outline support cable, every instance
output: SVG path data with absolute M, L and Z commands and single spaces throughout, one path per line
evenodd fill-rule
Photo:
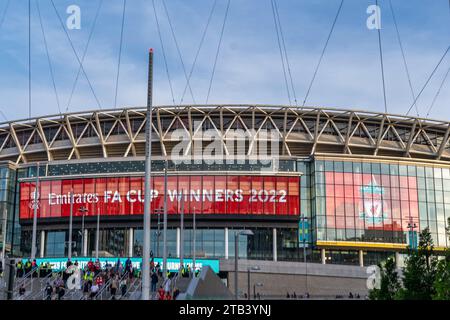
M 314 73 L 309 85 L 304 99 L 302 105 L 302 107 L 304 107 L 308 98 L 314 82 L 318 73 L 321 64 L 325 54 L 328 45 L 333 33 L 334 29 L 342 8 L 343 6 L 344 0 L 341 0 L 341 2 L 335 17 L 331 28 L 324 46 L 322 51 L 318 62 L 314 71 Z
M 32 79 L 31 62 L 31 0 L 28 0 L 28 87 L 29 109 L 29 118 L 31 118 L 32 110 L 32 88 L 31 83 Z
M 382 81 L 383 96 L 385 113 L 387 113 L 388 112 L 387 105 L 386 91 L 385 78 L 384 68 L 383 53 L 382 47 L 381 32 L 381 26 L 378 26 L 377 30 L 378 36 L 379 53 Z M 378 8 L 378 0 L 376 0 L 376 5 Z M 380 21 L 380 17 L 378 15 L 378 21 Z
M 397 38 L 401 51 L 403 62 L 408 80 L 409 86 L 411 93 L 413 101 L 415 100 L 415 93 L 413 88 L 410 74 L 407 62 L 406 57 L 399 30 L 395 13 L 394 14 L 394 9 L 391 0 L 389 0 L 390 8 L 393 19 L 394 25 L 396 30 Z M 417 103 L 414 103 L 415 108 L 417 116 L 419 117 L 420 116 L 418 108 Z
M 47 58 L 48 63 L 54 91 L 59 114 L 62 115 L 61 107 L 56 85 L 54 73 L 47 42 L 46 36 L 42 20 L 41 10 L 40 9 L 39 0 L 35 0 L 35 2 L 37 9 L 40 25 L 43 37 Z
M 432 78 L 442 62 L 449 51 L 450 50 L 450 46 L 448 46 L 442 57 L 440 59 L 438 63 L 430 75 L 420 91 L 413 103 L 410 107 L 406 115 L 408 115 L 410 111 L 421 95 Z
M 172 84 L 169 70 L 165 51 L 164 44 L 162 39 L 160 27 L 154 0 L 152 0 L 152 4 L 155 17 L 156 24 L 157 26 L 157 30 L 162 50 L 166 73 L 168 80 L 171 93 L 172 99 L 173 104 L 175 105 L 175 101 L 173 88 Z
M 183 91 L 182 97 L 181 98 L 180 103 L 181 105 L 183 101 L 190 81 L 196 65 L 197 59 L 198 61 L 199 54 L 203 45 L 210 23 L 213 14 L 215 10 L 217 4 L 217 0 L 214 0 L 213 6 L 212 7 L 205 27 L 203 31 L 202 37 L 197 50 L 195 57 L 188 76 L 188 80 Z
M 272 13 L 275 25 L 275 29 L 277 37 L 277 42 L 279 50 L 281 61 L 282 67 L 287 93 L 289 104 L 291 107 L 292 105 L 290 91 L 287 76 L 284 58 L 281 42 L 280 38 L 279 29 L 277 21 L 276 16 L 274 5 L 274 1 L 272 0 L 271 1 Z
M 228 0 L 224 18 L 222 26 L 221 32 L 217 49 L 213 68 L 210 80 L 209 87 L 206 99 L 206 104 L 208 104 L 211 90 L 215 73 L 217 63 L 219 54 L 220 52 L 222 42 L 226 23 L 228 16 L 230 4 L 231 0 Z
M 427 117 L 428 117 L 435 104 L 436 101 L 439 96 L 442 89 L 445 83 L 448 78 L 448 76 L 450 72 L 450 67 L 449 67 L 443 79 L 435 96 L 434 97 L 432 102 L 427 112 L 426 118 Z M 450 0 L 449 1 L 449 18 L 450 16 Z
M 1 16 L 0 17 L 0 31 L 2 27 L 6 17 L 7 12 L 9 8 L 10 2 L 10 0 L 7 0 L 5 8 Z
M 99 108 L 102 109 L 101 105 L 97 96 L 90 80 L 83 66 L 83 64 L 78 55 L 71 39 L 65 27 L 61 17 L 55 5 L 53 0 L 50 0 L 57 16 L 59 20 L 61 26 L 71 46 L 73 52 L 76 58 L 87 81 L 91 91 L 94 97 Z
M 126 10 L 126 6 L 127 0 L 123 0 L 123 8 L 122 15 L 121 32 L 120 39 L 119 52 L 117 70 L 116 80 L 115 93 L 114 104 L 114 108 L 117 108 L 117 103 L 118 89 L 120 73 L 121 58 L 122 54 L 123 40 L 124 27 Z
M 191 85 L 190 85 L 184 62 L 181 53 L 178 43 L 171 20 L 167 7 L 165 3 L 165 0 L 162 0 L 162 2 L 167 19 L 171 30 L 172 36 L 174 40 L 179 58 L 183 69 L 184 75 L 188 85 L 193 103 L 196 104 L 196 102 Z
M 283 49 L 287 67 L 288 73 L 290 80 L 291 88 L 295 104 L 297 107 L 298 103 L 296 93 L 293 82 L 293 79 L 291 71 L 290 64 L 287 52 L 284 35 L 280 18 L 279 16 L 278 7 L 276 0 L 273 0 L 276 16 L 277 19 L 280 32 Z
M 81 67 L 84 63 L 85 58 L 93 35 L 98 18 L 103 2 L 103 0 L 100 0 L 94 19 L 86 45 L 81 60 L 81 64 L 78 68 L 77 74 L 74 81 L 66 108 L 66 113 L 67 113 L 70 107 L 75 90 L 78 83 L 79 77 L 81 73 L 82 69 L 82 67 Z

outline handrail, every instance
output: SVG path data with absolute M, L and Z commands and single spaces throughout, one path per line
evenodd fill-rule
M 125 293 L 125 294 L 120 296 L 119 300 L 121 300 L 125 297 L 130 293 L 132 288 L 136 289 L 136 284 L 139 280 L 141 278 L 136 277 L 135 279 L 134 277 L 132 284 L 131 282 L 127 289 Z M 135 291 L 134 289 L 133 293 Z
M 31 296 L 29 300 L 36 300 L 42 293 L 42 299 L 46 298 L 45 297 L 45 289 L 48 279 L 53 277 L 54 273 L 52 272 L 49 273 L 49 274 L 44 277 L 39 279 L 40 283 L 40 287 L 39 291 Z
M 129 273 L 130 272 L 124 272 L 120 278 L 119 279 L 119 288 L 118 288 L 120 291 L 120 283 L 124 278 L 128 277 Z M 108 300 L 112 300 L 113 296 L 111 295 L 108 299 Z

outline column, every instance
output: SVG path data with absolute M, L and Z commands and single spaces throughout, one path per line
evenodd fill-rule
M 395 256 L 396 268 L 401 268 L 402 266 L 401 267 L 401 262 L 400 253 L 399 252 L 395 252 Z
M 275 228 L 273 228 L 273 261 L 277 261 L 277 229 Z
M 133 228 L 129 228 L 128 246 L 128 256 L 131 257 L 133 256 L 133 252 L 134 234 L 134 230 Z
M 363 251 L 364 250 L 359 250 L 359 263 L 360 267 L 364 267 L 364 261 L 363 256 L 364 258 Z
M 322 264 L 326 264 L 326 253 L 324 248 L 322 248 L 321 251 L 321 258 Z
M 83 256 L 86 257 L 88 256 L 88 229 L 85 228 L 84 232 L 83 241 L 84 242 L 83 245 Z
M 45 255 L 45 232 L 43 229 L 41 232 L 40 249 L 40 256 L 42 259 Z
M 180 258 L 181 246 L 181 228 L 179 227 L 177 227 L 176 240 L 176 254 L 178 258 Z
M 229 249 L 228 244 L 229 240 L 228 235 L 228 228 L 225 228 L 225 244 L 224 242 L 225 248 L 225 259 L 228 259 L 229 257 Z

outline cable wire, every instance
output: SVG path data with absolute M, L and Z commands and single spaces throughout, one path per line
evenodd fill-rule
M 116 84 L 115 89 L 114 108 L 117 108 L 117 103 L 118 89 L 120 73 L 121 58 L 122 54 L 123 40 L 124 26 L 125 20 L 126 8 L 127 0 L 123 0 L 123 8 L 122 17 L 121 32 L 120 39 L 119 52 L 117 69 Z
M 304 107 L 308 98 L 314 82 L 318 73 L 318 72 L 328 45 L 331 38 L 334 30 L 339 16 L 345 0 L 341 0 L 341 2 L 335 17 L 333 23 L 322 51 L 318 62 L 314 71 L 314 72 L 313 76 L 309 85 L 304 99 L 302 105 L 302 107 Z
M 411 91 L 412 99 L 415 100 L 415 95 L 413 87 L 407 62 L 406 57 L 399 30 L 395 13 L 394 14 L 394 9 L 391 0 L 389 0 L 390 8 L 393 19 L 394 25 L 396 30 L 397 38 L 401 51 L 403 62 L 408 80 L 410 91 Z M 418 118 L 419 116 L 419 112 L 417 104 L 418 103 L 414 103 L 414 104 Z
M 37 9 L 40 25 L 43 37 L 47 58 L 48 63 L 51 77 L 54 91 L 59 114 L 62 115 L 61 107 L 56 85 L 52 64 L 49 52 L 48 45 L 42 20 L 41 10 L 40 9 L 39 0 L 35 0 L 35 2 Z
M 279 31 L 279 27 L 277 22 L 275 10 L 274 6 L 274 2 L 275 1 L 271 0 L 272 13 L 275 25 L 275 29 L 277 38 L 277 42 L 279 50 L 281 61 L 282 67 L 287 93 L 289 104 L 291 107 L 292 105 L 290 91 L 287 76 L 284 58 L 283 51 L 281 43 Z
M 442 57 L 440 59 L 438 63 L 430 75 L 422 88 L 419 93 L 416 97 L 413 103 L 410 107 L 406 115 L 408 115 L 414 105 L 421 95 L 432 78 L 442 62 L 449 51 L 450 50 L 450 46 L 448 46 Z
M 31 118 L 32 108 L 32 83 L 31 58 L 31 0 L 28 0 L 28 77 L 29 105 L 29 118 Z
M 434 97 L 432 102 L 427 112 L 426 118 L 427 117 L 428 117 L 435 104 L 436 101 L 439 96 L 442 89 L 447 79 L 450 72 L 450 67 L 449 67 L 443 79 L 435 96 Z M 449 1 L 449 18 L 450 16 L 450 0 Z
M 381 33 L 381 26 L 378 26 L 377 30 L 378 38 L 379 52 L 380 62 L 382 81 L 383 97 L 384 101 L 384 105 L 385 113 L 388 113 L 387 106 L 386 88 L 385 81 L 384 65 L 383 56 L 382 46 Z M 376 0 L 376 5 L 379 9 L 378 3 L 378 0 Z M 380 18 L 377 13 L 378 22 L 380 22 Z
M 190 81 L 196 65 L 197 59 L 198 61 L 199 54 L 203 45 L 210 23 L 213 14 L 215 10 L 217 4 L 217 0 L 215 0 L 212 7 L 205 27 L 203 31 L 202 37 L 199 44 L 194 60 L 189 73 L 188 80 L 183 91 L 182 97 L 181 98 L 180 103 L 181 105 L 183 101 Z
M 172 36 L 174 40 L 179 58 L 181 62 L 186 81 L 189 88 L 192 99 L 194 104 L 196 104 L 196 101 L 194 96 L 193 91 L 189 82 L 189 78 L 188 77 L 183 59 L 181 53 L 178 43 L 171 20 L 167 7 L 165 3 L 165 0 L 162 0 L 162 2 L 167 19 L 171 30 Z
M 296 93 L 293 82 L 293 79 L 291 71 L 290 64 L 287 52 L 285 41 L 284 33 L 282 27 L 281 20 L 279 16 L 278 7 L 276 0 L 273 0 L 274 4 L 275 11 L 277 19 L 281 37 L 284 53 L 285 58 L 289 77 L 290 79 L 291 88 L 294 100 L 296 106 L 298 105 Z
M 0 22 L 0 31 L 2 27 L 6 17 L 6 14 L 8 10 L 10 4 L 10 0 L 7 0 L 5 8 L 3 14 L 1 15 Z
M 164 45 L 161 34 L 161 31 L 158 18 L 154 0 L 152 0 L 152 4 L 156 22 L 158 34 L 162 50 L 164 62 L 165 64 L 166 73 L 168 80 L 172 98 L 173 103 L 175 106 L 175 101 L 173 88 L 172 84 L 169 70 L 165 51 Z
M 228 16 L 231 0 L 228 0 L 224 18 L 222 26 L 221 32 L 217 49 L 213 68 L 212 73 L 210 80 L 209 87 L 206 100 L 206 104 L 208 104 L 211 90 L 214 77 L 217 63 L 223 38 L 226 23 Z
M 91 27 L 90 33 L 81 59 L 81 64 L 84 64 L 84 62 L 93 34 L 103 2 L 103 0 L 100 0 L 99 4 L 97 8 L 93 23 Z M 76 87 L 78 83 L 79 77 L 81 73 L 82 70 L 81 65 L 78 68 L 77 74 L 74 81 L 69 98 L 66 109 L 66 113 L 69 110 Z
M 61 17 L 55 5 L 53 0 L 50 0 L 57 16 L 59 20 L 61 26 L 64 31 L 67 38 L 71 46 L 73 52 L 77 60 L 86 79 L 93 95 L 99 108 L 102 109 L 101 105 L 93 87 L 93 86 L 83 66 L 83 64 L 78 55 L 71 39 L 65 27 Z

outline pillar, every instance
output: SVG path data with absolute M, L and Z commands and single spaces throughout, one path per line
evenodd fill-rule
M 225 259 L 228 259 L 229 257 L 229 249 L 228 244 L 229 240 L 228 233 L 228 228 L 225 228 L 225 245 L 224 243 L 225 247 Z
M 273 261 L 277 261 L 277 229 L 275 228 L 273 228 Z
M 83 243 L 84 241 L 83 246 L 83 256 L 86 257 L 88 256 L 88 229 L 86 229 L 84 230 Z
M 134 230 L 133 228 L 129 228 L 128 246 L 128 256 L 131 257 L 133 256 L 133 252 L 134 234 Z
M 326 252 L 324 248 L 322 248 L 321 251 L 321 258 L 322 264 L 326 264 Z
M 399 252 L 395 252 L 395 258 L 396 268 L 400 268 L 402 267 L 401 264 L 400 254 Z
M 45 231 L 43 230 L 41 231 L 40 248 L 40 256 L 42 259 L 45 255 Z
M 178 227 L 176 230 L 176 255 L 179 259 L 180 258 L 181 246 L 181 228 Z
M 360 267 L 364 267 L 364 259 L 363 250 L 359 250 L 359 263 Z

